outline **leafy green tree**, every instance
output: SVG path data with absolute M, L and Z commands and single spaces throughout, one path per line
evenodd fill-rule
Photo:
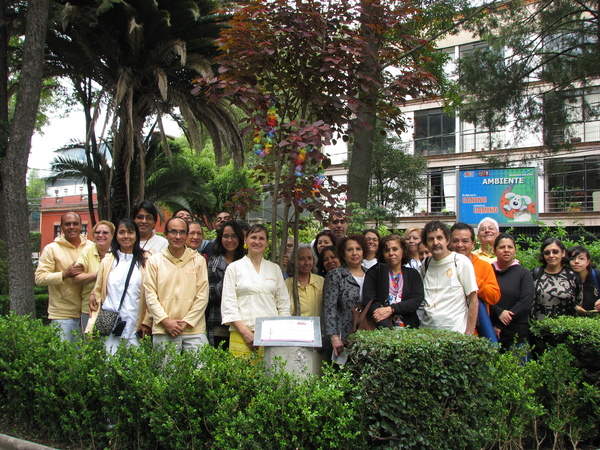
M 596 79 L 600 63 L 599 14 L 597 0 L 541 0 L 534 2 L 514 0 L 503 4 L 501 8 L 491 9 L 484 19 L 471 25 L 471 29 L 479 34 L 489 47 L 460 58 L 460 79 L 455 89 L 449 91 L 448 96 L 453 107 L 460 108 L 461 119 L 492 131 L 502 129 L 514 120 L 513 128 L 522 136 L 532 132 L 542 132 L 545 145 L 552 149 L 559 148 L 567 142 L 574 107 L 589 117 L 597 117 L 599 113 L 598 104 L 580 96 L 595 91 L 591 80 Z
M 369 192 L 369 207 L 374 208 L 378 207 L 390 213 L 392 224 L 400 211 L 405 209 L 412 210 L 416 207 L 416 193 L 426 187 L 426 180 L 423 175 L 427 168 L 427 162 L 425 158 L 406 153 L 400 140 L 379 131 L 374 144 L 371 172 L 372 176 Z
M 26 190 L 28 200 L 38 200 L 46 194 L 46 184 L 44 180 L 39 177 L 39 171 L 36 169 L 34 169 L 29 172 L 27 179 L 27 183 Z
M 162 115 L 176 115 L 195 149 L 201 149 L 201 126 L 208 131 L 219 159 L 224 146 L 228 148 L 239 167 L 243 161 L 242 144 L 236 124 L 224 102 L 207 102 L 190 95 L 190 80 L 196 76 L 212 74 L 210 65 L 216 51 L 212 43 L 221 27 L 222 18 L 212 12 L 218 4 L 210 0 L 127 0 L 123 1 L 77 0 L 61 3 L 62 23 L 52 29 L 48 39 L 49 65 L 55 75 L 66 76 L 76 75 L 83 79 L 90 79 L 100 87 L 99 97 L 105 99 L 114 118 L 112 125 L 113 163 L 110 169 L 111 190 L 109 218 L 114 220 L 128 215 L 132 203 L 145 197 L 144 165 L 145 161 L 145 141 L 155 127 L 160 132 L 167 154 L 168 148 L 162 125 Z M 138 167 L 142 177 L 136 187 L 131 184 Z

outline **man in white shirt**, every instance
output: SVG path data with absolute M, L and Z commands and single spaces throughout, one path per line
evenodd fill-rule
M 449 227 L 440 221 L 432 221 L 426 224 L 422 232 L 422 239 L 433 255 L 425 260 L 421 269 L 425 293 L 425 305 L 422 326 L 431 328 L 451 330 L 465 334 L 473 334 L 475 330 L 478 309 L 477 292 L 478 288 L 473 265 L 467 257 L 449 250 L 450 232 Z
M 134 206 L 132 213 L 133 219 L 137 226 L 140 232 L 140 247 L 151 255 L 158 253 L 168 245 L 167 239 L 154 233 L 154 228 L 158 218 L 158 211 L 155 205 L 147 201 L 143 201 Z

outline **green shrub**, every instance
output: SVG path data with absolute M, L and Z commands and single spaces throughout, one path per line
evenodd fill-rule
M 527 347 L 509 352 L 502 353 L 492 360 L 492 369 L 489 380 L 492 386 L 488 396 L 491 418 L 487 432 L 487 443 L 485 448 L 504 449 L 521 449 L 534 448 L 536 425 L 543 413 L 543 408 L 538 402 L 536 393 L 543 381 L 537 378 L 537 368 L 530 364 L 524 364 L 523 359 L 527 354 Z
M 31 252 L 33 253 L 37 253 L 41 251 L 41 233 L 39 232 L 30 232 L 30 244 Z
M 528 363 L 528 367 L 533 373 L 533 377 L 539 381 L 536 386 L 536 399 L 543 408 L 544 412 L 537 424 L 535 434 L 538 445 L 549 445 L 553 448 L 577 448 L 577 444 L 586 438 L 592 438 L 598 435 L 598 427 L 600 423 L 600 390 L 584 382 L 583 377 L 583 371 L 577 367 L 577 360 L 570 352 L 566 345 L 562 344 L 555 348 L 550 348 L 540 356 L 538 360 Z
M 360 384 L 365 413 L 365 420 L 369 436 L 375 444 L 379 442 L 390 448 L 414 448 L 429 449 L 452 448 L 481 448 L 486 437 L 484 432 L 490 420 L 489 395 L 492 388 L 490 363 L 497 355 L 497 351 L 487 340 L 451 332 L 423 329 L 398 331 L 386 329 L 372 332 L 361 332 L 355 334 L 350 347 L 348 369 L 355 373 L 355 382 Z
M 535 361 L 523 365 L 522 354 L 500 353 L 485 339 L 435 330 L 382 330 L 356 333 L 351 340 L 348 364 L 337 371 L 326 370 L 323 377 L 299 378 L 276 367 L 266 371 L 262 362 L 233 358 L 229 353 L 206 346 L 201 352 L 176 355 L 171 347 L 158 352 L 145 340 L 139 348 L 121 346 L 114 356 L 107 355 L 100 337 L 77 344 L 61 342 L 56 329 L 42 322 L 12 315 L 0 316 L 0 416 L 6 421 L 21 424 L 40 436 L 53 438 L 78 448 L 148 449 L 171 448 L 220 448 L 259 449 L 366 448 L 377 445 L 388 448 L 514 449 L 574 447 L 584 439 L 597 437 L 600 420 L 600 390 L 587 382 L 590 363 L 600 361 L 597 322 L 584 318 L 547 319 L 532 327 L 537 336 L 543 336 L 544 350 Z
M 537 358 L 545 352 L 562 344 L 566 345 L 570 352 L 575 358 L 576 366 L 584 371 L 584 378 L 586 382 L 600 389 L 600 317 L 580 317 L 563 316 L 555 318 L 551 318 L 533 322 L 530 330 L 532 339 L 535 344 L 533 353 Z
M 41 321 L 11 315 L 0 319 L 0 381 L 2 401 L 0 412 L 5 419 L 22 424 L 30 424 L 39 433 L 50 438 L 59 439 L 82 446 L 96 440 L 96 429 L 102 434 L 102 420 L 99 384 L 106 369 L 104 346 L 100 343 L 91 343 L 80 348 L 61 340 L 55 327 L 44 326 Z

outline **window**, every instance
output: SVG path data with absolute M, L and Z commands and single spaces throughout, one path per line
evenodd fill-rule
M 425 156 L 448 154 L 455 153 L 455 118 L 449 116 L 443 112 L 441 108 L 419 111 L 415 111 L 415 132 L 414 136 L 415 140 L 415 154 Z
M 600 140 L 600 87 L 595 86 L 590 88 L 556 92 L 549 92 L 544 95 L 544 142 L 548 145 L 558 145 L 568 142 L 574 143 Z
M 592 157 L 554 159 L 545 161 L 545 167 L 547 183 L 545 195 L 546 203 L 546 210 L 550 212 L 583 211 L 600 211 L 600 157 Z

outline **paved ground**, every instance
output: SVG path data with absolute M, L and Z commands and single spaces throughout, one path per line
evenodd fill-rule
M 53 448 L 31 442 L 15 438 L 4 434 L 0 434 L 0 450 L 50 450 Z

